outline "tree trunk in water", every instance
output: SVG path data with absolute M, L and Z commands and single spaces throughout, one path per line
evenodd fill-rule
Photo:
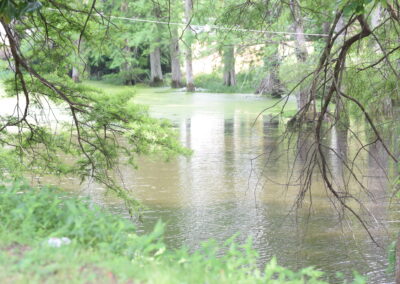
M 192 92 L 195 91 L 195 88 L 193 76 L 192 59 L 192 53 L 190 49 L 189 48 L 186 52 L 186 88 L 188 92 Z
M 186 38 L 189 40 L 186 40 L 186 50 L 185 54 L 186 68 L 186 87 L 187 91 L 191 92 L 195 91 L 194 81 L 193 76 L 192 53 L 191 44 L 192 38 L 191 40 L 192 34 L 190 26 L 189 27 L 192 16 L 193 3 L 192 0 L 184 0 L 185 2 L 185 20 L 187 27 L 185 32 L 186 34 Z
M 158 86 L 162 84 L 163 80 L 163 76 L 161 66 L 161 54 L 160 47 L 156 47 L 150 54 L 150 58 L 151 80 L 151 85 L 156 86 Z
M 269 71 L 265 78 L 262 80 L 258 88 L 255 93 L 257 94 L 264 95 L 270 95 L 275 98 L 281 98 L 281 97 L 283 93 L 283 86 L 279 78 L 280 56 L 279 58 L 278 50 L 278 46 L 276 49 L 276 53 L 267 60 L 270 61 L 265 63 L 269 65 Z
M 348 112 L 346 108 L 345 99 L 337 92 L 336 91 L 335 104 L 335 113 L 334 118 L 335 116 L 335 121 L 340 121 L 342 125 L 347 126 L 349 126 L 350 121 Z M 344 70 L 342 70 L 339 76 L 338 89 L 339 87 L 340 92 L 343 92 L 344 86 L 342 86 L 342 82 L 343 74 Z M 343 61 L 343 66 L 345 66 L 346 62 L 345 58 Z
M 332 167 L 331 171 L 332 177 L 336 182 L 339 189 L 345 192 L 347 183 L 346 182 L 346 169 L 348 153 L 348 133 L 349 133 L 348 129 L 337 125 L 332 127 L 331 136 L 331 140 L 330 147 L 335 151 L 335 155 L 333 155 L 331 159 Z
M 300 8 L 299 0 L 291 0 L 290 3 L 294 24 L 295 34 L 296 32 L 295 41 L 296 43 L 295 52 L 298 62 L 304 63 L 307 59 L 308 55 L 306 44 L 306 40 L 304 35 L 304 31 L 303 20 Z M 309 102 L 310 98 L 309 98 L 307 90 L 303 89 L 305 88 L 301 86 L 299 91 L 296 95 L 297 107 L 298 111 L 303 111 L 307 112 L 310 111 L 309 107 L 313 105 L 306 106 Z M 310 110 L 315 112 L 314 108 Z
M 178 88 L 182 87 L 182 78 L 180 62 L 179 38 L 179 37 L 177 28 L 173 28 L 171 32 L 172 34 L 170 47 L 171 67 L 172 78 L 171 83 L 171 87 L 174 88 Z
M 186 88 L 188 92 L 192 92 L 195 91 L 194 81 L 193 76 L 192 57 L 192 53 L 191 48 L 188 48 L 186 51 Z
M 224 85 L 229 86 L 236 86 L 236 82 L 235 63 L 235 56 L 234 47 L 235 46 L 232 45 L 225 47 L 223 51 L 224 69 Z

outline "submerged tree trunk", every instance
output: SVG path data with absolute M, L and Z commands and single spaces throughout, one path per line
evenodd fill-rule
M 300 7 L 299 0 L 291 0 L 290 3 L 291 10 L 294 23 L 294 27 L 296 35 L 295 36 L 296 47 L 295 48 L 295 52 L 298 62 L 304 63 L 307 59 L 308 55 L 306 44 L 306 40 L 304 35 L 304 31 L 303 20 Z M 313 105 L 308 105 L 310 99 L 308 92 L 304 87 L 300 87 L 299 91 L 296 95 L 297 107 L 298 111 L 305 111 L 306 113 L 313 110 L 312 106 Z
M 224 71 L 223 78 L 224 76 L 224 85 L 229 86 L 236 86 L 236 82 L 235 63 L 235 49 L 233 45 L 228 45 L 230 46 L 226 46 L 223 50 Z
M 170 46 L 171 68 L 171 76 L 171 87 L 174 88 L 178 88 L 182 87 L 182 78 L 180 62 L 180 58 L 179 39 L 178 31 L 175 27 L 171 31 L 171 42 Z
M 193 74 L 192 52 L 191 44 L 192 38 L 192 33 L 190 25 L 192 18 L 193 0 L 184 0 L 185 2 L 185 12 L 186 32 L 185 30 L 186 36 L 186 40 L 185 38 L 186 44 L 185 60 L 186 62 L 186 87 L 187 91 L 191 92 L 195 91 L 195 88 Z
M 150 77 L 151 81 L 151 85 L 156 86 L 162 84 L 163 80 L 163 76 L 161 66 L 161 51 L 159 46 L 154 48 L 154 49 L 150 54 L 150 70 L 151 75 Z
M 280 98 L 283 93 L 283 86 L 279 78 L 280 58 L 278 52 L 278 48 L 276 48 L 276 53 L 268 59 L 266 63 L 269 67 L 269 71 L 265 78 L 261 82 L 258 88 L 255 93 L 262 95 L 270 95 L 275 98 Z

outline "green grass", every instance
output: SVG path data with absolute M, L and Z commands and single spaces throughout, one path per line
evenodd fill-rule
M 255 74 L 247 72 L 248 73 L 237 73 L 237 86 L 225 86 L 223 83 L 223 79 L 219 73 L 206 74 L 202 74 L 195 77 L 195 87 L 203 89 L 211 93 L 254 93 L 261 79 Z M 107 81 L 108 80 L 95 81 L 91 80 L 83 82 L 88 85 L 101 88 L 106 91 L 112 89 L 125 90 L 131 88 L 142 90 L 150 88 L 147 84 L 138 84 L 134 86 L 125 86 L 117 82 Z M 165 83 L 166 87 L 170 84 Z
M 214 73 L 210 74 L 205 74 L 199 75 L 195 77 L 195 86 L 204 89 L 208 92 L 217 93 L 254 93 L 257 87 L 258 82 L 254 75 L 250 73 L 241 73 L 237 74 L 237 86 L 227 86 L 223 84 L 223 79 L 219 73 Z
M 134 226 L 130 221 L 111 214 L 100 208 L 91 204 L 89 200 L 72 197 L 55 188 L 33 188 L 22 182 L 0 184 L 0 271 L 0 283 L 327 283 L 322 280 L 323 273 L 308 267 L 296 273 L 278 265 L 275 259 L 270 260 L 263 273 L 256 266 L 257 253 L 252 249 L 251 241 L 241 244 L 236 243 L 233 237 L 221 246 L 212 241 L 203 244 L 199 250 L 189 254 L 188 249 L 171 250 L 166 247 L 163 241 L 163 226 L 160 222 L 149 235 L 137 235 Z M 47 242 L 50 237 L 68 237 L 72 243 L 57 248 L 49 246 Z M 217 258 L 221 249 L 226 252 Z M 355 283 L 363 283 L 359 278 Z
M 144 88 L 142 89 L 150 88 L 143 84 L 132 86 L 128 86 L 115 84 L 109 83 L 102 81 L 87 80 L 82 83 L 85 85 L 99 89 L 106 93 L 120 93 L 126 91 L 130 91 L 134 89 L 139 89 Z

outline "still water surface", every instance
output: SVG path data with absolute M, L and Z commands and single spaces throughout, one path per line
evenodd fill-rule
M 361 181 L 368 186 L 372 197 L 366 200 L 353 181 L 348 182 L 348 187 L 360 198 L 366 202 L 367 209 L 375 216 L 380 225 L 371 222 L 371 230 L 382 248 L 376 246 L 357 222 L 342 220 L 327 199 L 327 192 L 320 178 L 316 174 L 311 188 L 312 207 L 308 196 L 302 209 L 292 210 L 299 188 L 298 177 L 307 158 L 308 134 L 282 139 L 283 127 L 271 123 L 268 111 L 254 123 L 257 116 L 263 109 L 274 104 L 274 100 L 243 94 L 219 94 L 170 92 L 162 89 L 140 90 L 134 101 L 150 106 L 151 116 L 170 119 L 176 127 L 183 145 L 195 151 L 191 157 L 177 157 L 166 163 L 156 158 L 140 158 L 139 169 L 120 168 L 126 186 L 132 189 L 132 194 L 146 206 L 139 227 L 141 232 L 150 232 L 159 218 L 167 224 L 165 238 L 167 244 L 173 248 L 184 246 L 194 249 L 199 247 L 202 241 L 212 238 L 222 242 L 238 232 L 238 241 L 243 241 L 249 237 L 253 239 L 254 247 L 260 254 L 260 267 L 275 255 L 281 265 L 296 269 L 311 265 L 328 273 L 331 282 L 336 282 L 335 273 L 341 271 L 350 279 L 354 269 L 367 276 L 370 283 L 392 283 L 393 276 L 387 273 L 387 247 L 398 228 L 396 221 L 399 216 L 394 203 L 389 206 L 390 184 L 384 175 L 390 164 L 380 144 L 370 146 L 359 154 L 355 167 Z M 357 150 L 357 144 L 350 134 L 333 128 L 326 136 L 324 143 L 336 150 L 339 155 L 328 154 L 328 161 L 337 186 L 343 185 L 344 166 L 339 157 L 354 156 Z M 124 207 L 118 200 L 97 193 L 96 188 L 86 189 L 95 200 L 117 212 L 124 212 Z M 367 138 L 361 125 L 355 126 L 362 139 Z M 291 175 L 291 186 L 284 186 Z M 293 107 L 294 102 L 290 101 L 288 107 Z

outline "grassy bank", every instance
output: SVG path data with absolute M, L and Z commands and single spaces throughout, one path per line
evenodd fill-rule
M 111 214 L 96 206 L 86 199 L 78 199 L 53 188 L 33 188 L 22 182 L 0 185 L 0 265 L 0 283 L 326 283 L 321 280 L 324 273 L 308 268 L 294 272 L 279 266 L 274 259 L 268 263 L 263 274 L 256 266 L 257 253 L 251 248 L 251 242 L 239 245 L 232 239 L 227 241 L 223 246 L 219 246 L 212 241 L 203 244 L 201 249 L 190 254 L 186 248 L 174 251 L 168 249 L 163 242 L 163 225 L 159 223 L 151 234 L 139 236 L 135 232 L 135 227 L 130 221 Z M 53 243 L 63 237 L 71 243 L 58 246 Z M 218 252 L 222 249 L 226 251 L 225 255 L 217 257 Z
M 258 86 L 259 82 L 263 78 L 257 78 L 260 76 L 254 72 L 248 72 L 246 73 L 238 73 L 236 77 L 237 82 L 236 86 L 227 86 L 223 84 L 223 79 L 220 73 L 202 74 L 195 77 L 195 83 L 196 87 L 204 89 L 208 92 L 215 93 L 254 93 Z
M 236 74 L 236 79 L 237 83 L 236 86 L 227 86 L 223 84 L 223 80 L 222 76 L 220 72 L 215 72 L 210 74 L 199 74 L 194 78 L 196 87 L 206 92 L 213 93 L 254 93 L 258 86 L 262 78 L 260 76 L 260 72 L 244 72 Z M 125 88 L 121 81 L 115 80 L 111 80 L 104 78 L 99 81 L 106 85 L 111 85 L 120 87 Z M 165 81 L 164 79 L 163 87 L 170 87 L 171 84 L 169 76 L 166 76 Z M 142 82 L 142 84 L 134 85 L 139 87 L 139 89 L 144 86 L 150 86 Z M 96 80 L 90 80 L 85 82 L 96 82 Z

